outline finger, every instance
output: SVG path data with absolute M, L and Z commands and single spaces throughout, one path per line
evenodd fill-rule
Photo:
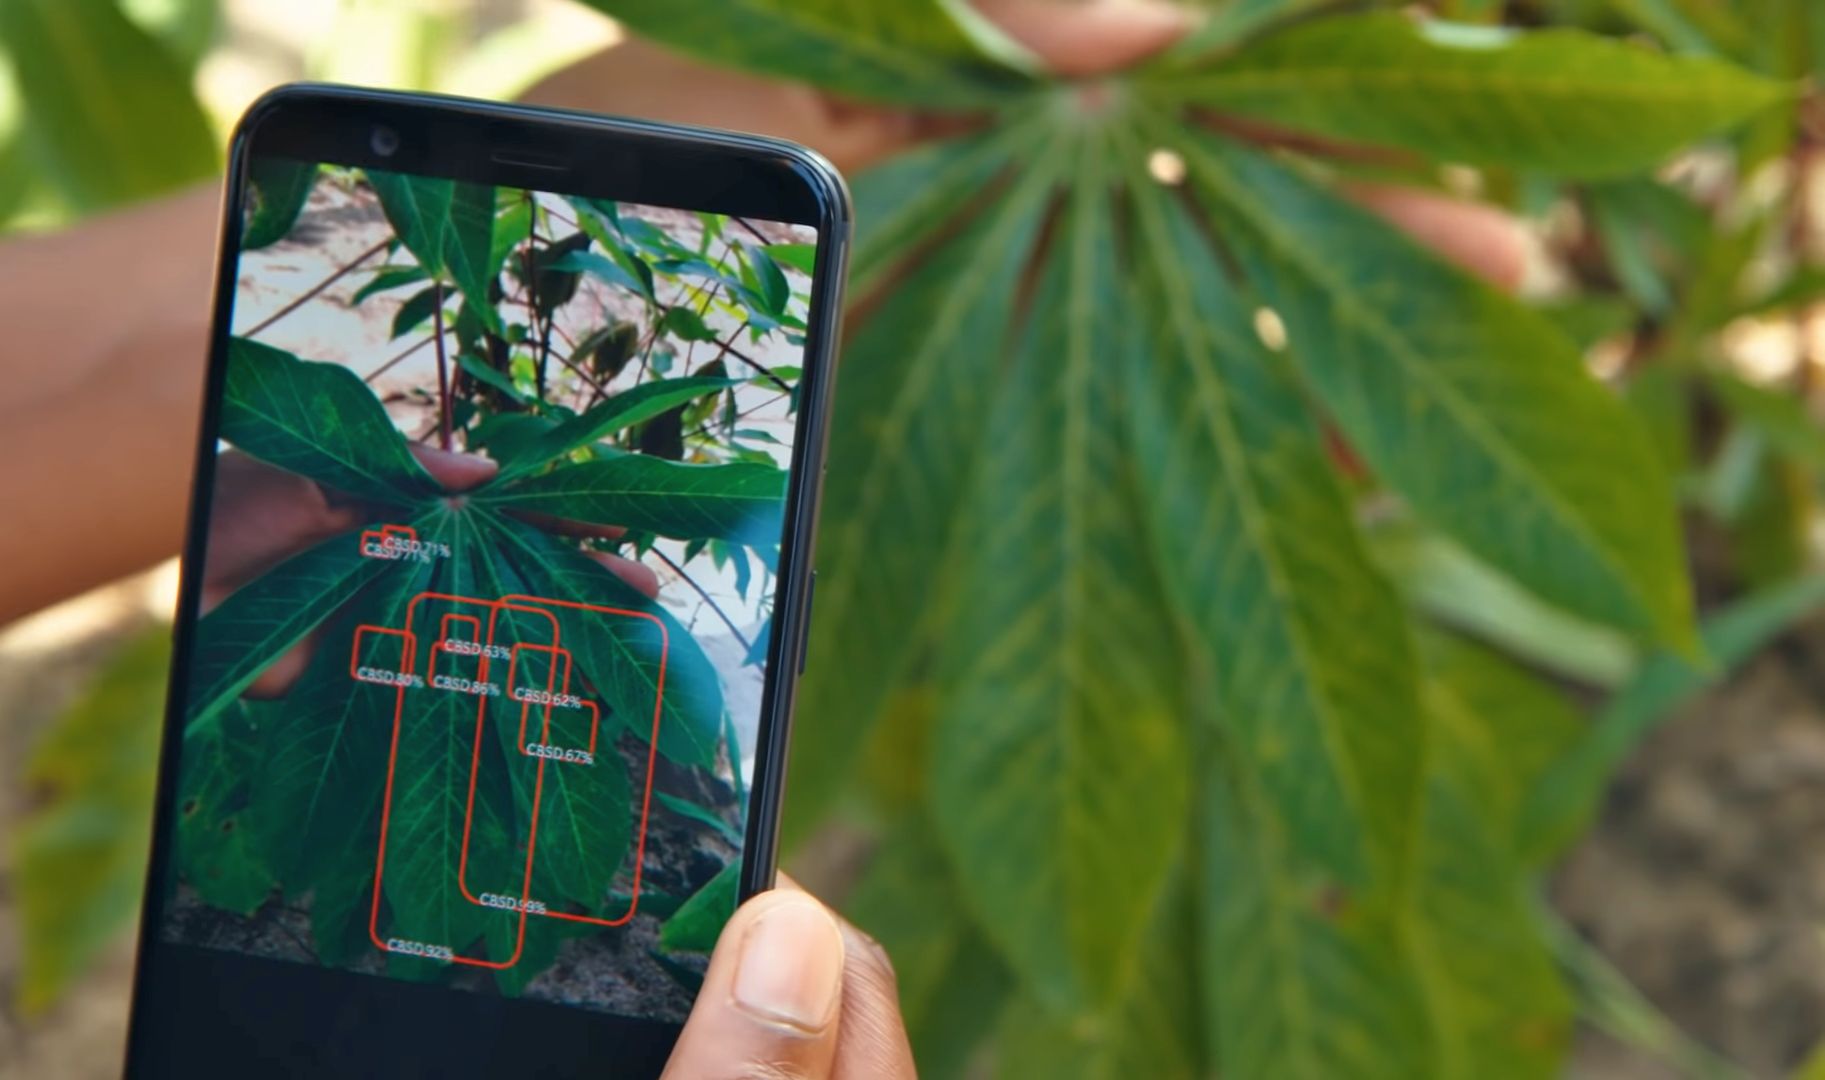
M 806 893 L 776 889 L 751 899 L 732 917 L 719 940 L 698 998 L 664 1073 L 663 1080 L 730 1080 L 763 1076 L 785 1080 L 824 1080 L 831 1079 L 842 1010 L 845 944 L 836 920 L 824 906 Z
M 1347 185 L 1345 191 L 1353 199 L 1393 223 L 1438 254 L 1506 290 L 1517 291 L 1526 275 L 1528 252 L 1527 238 L 1518 222 L 1494 208 L 1425 191 L 1394 186 L 1362 183 Z
M 289 649 L 260 673 L 243 693 L 246 697 L 257 700 L 269 700 L 284 696 L 304 674 L 314 651 L 315 639 L 313 635 Z
M 840 1021 L 841 1038 L 832 1075 L 837 1080 L 916 1080 L 917 1071 L 900 1007 L 897 978 L 887 952 L 875 940 L 844 920 L 839 921 L 845 943 L 845 968 Z
M 203 567 L 203 611 L 209 611 L 240 586 L 290 556 L 355 527 L 361 517 L 355 510 L 331 505 L 318 484 L 232 451 L 219 454 L 214 467 L 212 511 L 208 525 L 207 554 Z
M 590 558 L 602 565 L 621 580 L 650 599 L 657 599 L 661 587 L 657 573 L 645 564 L 610 553 L 598 552 L 587 552 Z
M 414 456 L 430 475 L 448 492 L 459 493 L 474 489 L 494 478 L 499 472 L 499 465 L 492 460 L 482 456 L 446 450 L 422 444 L 413 444 L 410 449 Z
M 842 1010 L 839 1023 L 842 1034 L 833 1071 L 834 1080 L 916 1080 L 917 1070 L 900 1006 L 897 978 L 888 953 L 876 940 L 838 915 L 837 921 L 845 942 L 845 965 Z M 800 884 L 784 873 L 778 875 L 778 888 L 803 892 Z
M 1132 66 L 1174 44 L 1198 24 L 1199 16 L 1188 8 L 1162 0 L 1091 0 L 1067 5 L 1054 0 L 976 0 L 978 10 L 1015 40 L 1030 49 L 1047 69 L 1065 77 L 1083 77 L 1108 73 Z

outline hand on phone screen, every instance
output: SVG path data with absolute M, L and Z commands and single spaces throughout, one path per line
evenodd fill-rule
M 210 518 L 209 559 L 204 566 L 203 607 L 207 612 L 236 589 L 275 566 L 325 540 L 352 529 L 371 516 L 370 508 L 343 498 L 305 478 L 258 461 L 237 451 L 228 451 L 218 458 L 214 512 Z M 442 488 L 455 495 L 475 489 L 498 475 L 498 464 L 480 455 L 444 451 L 420 444 L 412 447 L 412 453 Z M 283 696 L 305 672 L 314 644 L 314 635 L 286 653 L 258 676 L 245 693 L 250 698 L 269 699 Z M 650 567 L 612 553 L 588 552 L 605 569 L 650 598 L 658 596 L 660 582 Z M 615 536 L 620 530 L 541 518 L 539 525 L 575 535 Z

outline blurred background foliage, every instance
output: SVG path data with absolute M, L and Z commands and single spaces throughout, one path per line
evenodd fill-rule
M 1728 1076 L 1825 1074 L 1825 863 L 1738 834 L 1807 838 L 1825 819 L 1825 645 L 1807 620 L 1825 601 L 1819 554 L 1825 359 L 1824 7 L 1809 0 L 1444 0 L 1422 5 L 1222 0 L 1193 42 L 1134 77 L 1136 108 L 1117 125 L 1080 125 L 961 4 L 599 0 L 630 27 L 715 62 L 808 79 L 857 98 L 991 111 L 1004 121 L 983 136 L 910 155 L 859 181 L 858 291 L 888 298 L 859 329 L 843 375 L 819 614 L 789 822 L 803 875 L 828 887 L 894 951 L 923 1066 L 930 1076 Z M 0 102 L 0 214 L 14 231 L 50 228 L 215 175 L 226 124 L 266 84 L 300 76 L 504 96 L 621 33 L 582 4 L 419 0 L 0 0 L 11 95 Z M 21 953 L 0 952 L 20 1035 L 80 1008 L 75 979 L 126 932 L 141 880 L 148 756 L 161 645 L 144 612 L 169 604 L 168 587 L 74 616 L 40 616 L 0 638 L 0 714 L 47 718 L 22 764 L 7 882 Z M 1268 560 L 1304 570 L 1292 593 L 1223 621 L 1239 582 L 1191 575 L 1157 545 L 1196 546 L 1182 514 L 1133 528 L 1158 544 L 1108 583 L 1076 587 L 1047 539 L 989 529 L 1036 477 L 1146 458 L 1161 416 L 1091 421 L 1119 449 L 1078 456 L 1082 394 L 1123 397 L 1122 371 L 1221 370 L 1252 406 L 1289 399 L 1265 372 L 1290 340 L 1330 452 L 1244 455 L 1259 484 L 1348 498 L 1348 517 L 1269 507 L 1344 554 L 1342 571 L 1283 536 Z M 1312 693 L 1341 716 L 1333 736 L 1382 722 L 1406 740 L 1357 779 L 1413 798 L 1389 832 L 1418 884 L 1391 897 L 1334 872 L 1352 835 L 1402 804 L 1357 791 L 1350 816 L 1300 820 L 1297 783 L 1274 774 L 1274 740 L 1241 749 L 1225 632 L 1258 638 L 1261 610 L 1290 616 L 1293 643 L 1334 647 Z M 1180 124 L 1195 109 L 1404 152 L 1323 159 L 1326 181 L 1392 181 L 1489 200 L 1525 220 L 1534 246 L 1524 298 L 1556 331 L 1410 254 L 1313 184 Z M 1493 366 L 1465 384 L 1487 421 L 1521 447 L 1554 447 L 1546 482 L 1495 507 L 1463 482 L 1427 490 L 1455 453 L 1448 437 L 1412 454 L 1419 423 L 1350 410 L 1313 358 L 1357 348 L 1336 308 L 1369 299 L 1426 348 Z M 982 658 L 1027 655 L 996 635 L 1074 589 L 1141 614 L 1072 646 L 1081 662 L 1155 644 L 1193 661 L 1132 674 L 1135 687 L 1184 682 L 1148 704 L 1000 697 L 1014 679 Z M 1641 602 L 1605 602 L 1613 581 L 1568 573 L 1557 536 L 1501 530 L 1540 492 L 1568 499 Z M 915 368 L 946 387 L 987 366 L 1006 381 L 912 406 L 905 443 L 880 447 L 869 421 Z M 1563 335 L 1612 394 L 1541 391 L 1527 348 Z M 1289 227 L 1353 276 L 1331 306 L 1315 300 L 1266 222 Z M 1455 92 L 1362 93 L 1367 72 L 1453 72 Z M 1003 328 L 1031 249 L 1042 317 L 1018 334 Z M 939 577 L 991 606 L 976 617 L 936 607 Z M 1359 639 L 1412 637 L 1411 656 L 1376 668 Z M 865 484 L 943 512 L 882 518 Z M 1071 517 L 1114 489 L 1087 485 L 1046 493 Z M 1287 650 L 1264 646 L 1256 706 L 1273 697 Z M 899 546 L 855 546 L 833 530 L 905 532 Z M 1218 453 L 1193 508 L 1226 497 Z M 1416 34 L 1378 7 L 1452 20 Z M 1146 760 L 1102 738 L 1159 734 Z M 944 458 L 968 478 L 892 472 Z M 47 694 L 50 656 L 86 656 Z M 1295 722 L 1262 706 L 1257 718 L 1296 745 Z M 1198 220 L 1159 191 L 1187 184 Z M 1175 497 L 1121 472 L 1157 508 Z M 1301 447 L 1303 420 L 1263 445 Z M 1376 713 L 1361 680 L 1393 683 Z

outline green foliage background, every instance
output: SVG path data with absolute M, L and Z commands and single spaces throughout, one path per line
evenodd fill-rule
M 909 153 L 856 180 L 860 231 L 853 286 L 864 304 L 844 354 L 820 551 L 820 596 L 794 754 L 788 829 L 802 843 L 829 817 L 867 824 L 880 844 L 848 907 L 894 951 L 924 1069 L 942 1077 L 986 1060 L 1008 1076 L 1540 1076 L 1557 1072 L 1580 1014 L 1695 1071 L 1725 1069 L 1655 1018 L 1537 899 L 1539 875 L 1584 827 L 1612 769 L 1670 707 L 1742 662 L 1825 597 L 1804 549 L 1825 449 L 1796 386 L 1746 382 L 1725 360 L 1719 333 L 1736 320 L 1802 313 L 1822 293 L 1803 184 L 1757 185 L 1769 170 L 1803 167 L 1819 130 L 1814 81 L 1825 60 L 1825 9 L 1804 0 L 1442 0 L 1425 13 L 1391 4 L 1274 0 L 1213 1 L 1202 31 L 1134 72 L 1084 85 L 1042 78 L 1021 51 L 951 0 L 596 0 L 631 29 L 707 61 L 810 82 L 852 98 L 970 115 L 974 131 Z M 1340 195 L 1356 180 L 1464 186 L 1528 216 L 1575 215 L 1568 290 L 1552 304 L 1526 305 L 1455 269 Z M 1695 606 L 1685 534 L 1723 535 L 1728 558 Z M 48 176 L 81 155 L 28 133 L 18 148 Z M 36 3 L 14 3 L 0 32 L 16 51 L 25 40 Z M 1692 147 L 1725 178 L 1707 183 L 1666 164 Z M 1392 155 L 1312 154 L 1310 139 L 1391 147 Z M 1583 362 L 1595 345 L 1613 361 L 1607 386 Z

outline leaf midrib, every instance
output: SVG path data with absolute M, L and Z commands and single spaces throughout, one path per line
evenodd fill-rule
M 1094 225 L 1087 221 L 1102 193 L 1097 190 L 1100 170 L 1097 140 L 1085 139 L 1081 152 L 1079 186 L 1073 193 L 1069 274 L 1067 293 L 1068 326 L 1065 365 L 1060 377 L 1065 416 L 1061 429 L 1061 511 L 1064 519 L 1059 542 L 1065 571 L 1060 599 L 1059 670 L 1069 682 L 1073 706 L 1060 727 L 1064 766 L 1055 772 L 1056 793 L 1068 836 L 1081 837 L 1091 833 L 1087 802 L 1074 792 L 1071 778 L 1083 775 L 1079 770 L 1085 756 L 1081 728 L 1086 717 L 1075 674 L 1095 668 L 1096 658 L 1085 655 L 1086 640 L 1084 619 L 1088 567 L 1083 559 L 1087 524 L 1083 498 L 1072 498 L 1072 492 L 1086 493 L 1088 409 L 1094 315 L 1101 310 L 1092 293 L 1096 266 Z M 1064 862 L 1067 878 L 1077 866 L 1076 859 Z M 1067 917 L 1076 911 L 1075 905 L 1068 902 Z M 1076 887 L 1070 887 L 1067 895 L 1076 896 Z M 1076 937 L 1074 925 L 1067 940 Z
M 1264 568 L 1266 585 L 1283 617 L 1279 620 L 1293 646 L 1293 658 L 1300 674 L 1299 693 L 1315 716 L 1327 756 L 1351 805 L 1359 809 L 1366 803 L 1356 772 L 1337 734 L 1343 721 L 1327 696 L 1316 690 L 1324 685 L 1320 667 L 1295 619 L 1283 616 L 1296 610 L 1291 586 L 1265 516 L 1257 480 L 1243 464 L 1247 457 L 1240 434 L 1235 428 L 1228 391 L 1212 372 L 1206 338 L 1198 332 L 1200 325 L 1215 335 L 1222 328 L 1198 322 L 1196 301 L 1186 289 L 1185 276 L 1157 259 L 1171 248 L 1157 210 L 1146 214 L 1147 199 L 1137 199 L 1152 235 L 1149 250 L 1155 256 L 1162 287 L 1170 297 L 1174 325 L 1190 360 L 1198 354 L 1204 361 L 1186 363 L 1206 407 L 1198 413 L 1210 421 L 1206 426 L 1218 443 L 1218 458 L 1241 515 L 1248 537 Z M 1237 350 L 1247 348 L 1231 340 L 1228 345 Z
M 977 258 L 949 291 L 919 350 L 905 361 L 910 367 L 877 431 L 868 471 L 860 481 L 861 498 L 828 544 L 843 553 L 861 550 L 867 527 L 882 500 L 888 497 L 890 485 L 880 481 L 880 473 L 891 473 L 902 459 L 887 450 L 897 446 L 907 425 L 921 413 L 925 389 L 934 377 L 932 355 L 941 348 L 953 346 L 952 334 L 996 269 L 994 258 Z M 999 210 L 1001 217 L 977 245 L 980 252 L 992 252 L 1007 244 L 1024 223 L 1028 203 L 1054 184 L 1056 161 L 1063 152 L 1056 140 Z M 840 625 L 858 591 L 830 589 L 825 601 L 824 625 Z M 954 521 L 941 526 L 944 552 L 952 548 L 957 531 Z M 883 671 L 879 677 L 889 679 L 892 673 Z
M 1328 1075 L 1317 1065 L 1315 1009 L 1307 991 L 1307 981 L 1287 972 L 1297 973 L 1303 966 L 1292 904 L 1287 902 L 1287 884 L 1277 861 L 1270 859 L 1265 847 L 1272 837 L 1269 830 L 1253 826 L 1272 817 L 1263 807 L 1261 796 L 1246 779 L 1234 776 L 1227 778 L 1239 808 L 1248 816 L 1248 823 L 1233 822 L 1225 827 L 1238 836 L 1244 827 L 1252 828 L 1253 835 L 1239 843 L 1245 846 L 1260 883 L 1262 899 L 1275 947 L 1281 958 L 1277 994 L 1288 1017 L 1288 1027 L 1297 1032 L 1285 1041 L 1291 1053 L 1297 1056 L 1302 1068 L 1292 1074 L 1310 1080 Z M 1231 839 L 1228 844 L 1233 851 L 1239 842 Z
M 1229 410 L 1227 390 L 1218 385 L 1205 364 L 1189 363 L 1201 396 L 1216 407 L 1202 410 L 1213 422 L 1208 426 L 1219 444 L 1219 459 L 1251 540 L 1261 557 L 1269 590 L 1283 612 L 1289 610 L 1287 583 L 1274 546 L 1263 541 L 1264 526 L 1253 480 L 1239 464 L 1244 459 Z M 1144 196 L 1135 200 L 1151 233 L 1148 249 L 1155 258 L 1162 285 L 1170 297 L 1174 325 L 1189 353 L 1202 351 L 1194 300 L 1188 295 L 1183 275 L 1157 261 L 1169 248 L 1157 210 L 1147 212 L 1148 202 Z M 1288 627 L 1295 660 L 1301 673 L 1300 690 L 1320 722 L 1320 737 L 1354 805 L 1362 805 L 1352 769 L 1341 767 L 1335 736 L 1336 719 L 1326 700 L 1312 692 L 1314 663 L 1302 635 Z M 1250 851 L 1261 875 L 1264 903 L 1279 951 L 1297 968 L 1298 948 L 1283 900 L 1284 882 L 1253 844 Z M 1301 979 L 1282 977 L 1276 980 L 1283 1009 L 1299 1033 L 1315 1032 L 1314 1012 Z M 1309 1033 L 1288 1040 L 1306 1068 L 1296 1075 L 1314 1077 L 1322 1075 L 1312 1057 Z M 1237 783 L 1238 793 L 1256 822 L 1270 817 L 1260 808 L 1258 794 Z M 1152 185 L 1149 177 L 1136 176 L 1135 183 Z M 1130 153 L 1130 160 L 1145 160 Z
M 630 674 L 658 696 L 658 681 L 656 676 L 648 677 L 649 670 L 638 655 L 625 644 L 621 635 L 607 632 L 604 636 L 614 644 L 620 662 Z M 490 512 L 486 522 L 490 531 L 504 538 L 518 548 L 524 557 L 532 560 L 535 565 L 543 565 L 547 561 L 544 555 L 527 543 L 508 522 Z M 672 708 L 662 704 L 662 724 Z M 680 723 L 687 731 L 691 728 L 679 716 Z M 520 574 L 523 579 L 529 577 L 522 570 Z

